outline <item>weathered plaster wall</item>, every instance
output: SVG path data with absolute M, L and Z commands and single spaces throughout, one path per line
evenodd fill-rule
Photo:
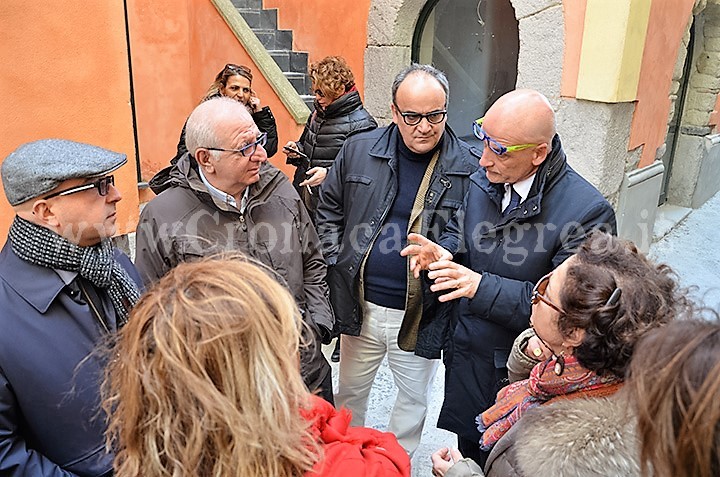
M 264 0 L 263 5 L 265 9 L 278 8 L 278 28 L 293 30 L 293 46 L 296 51 L 305 51 L 309 53 L 310 62 L 319 60 L 326 56 L 339 55 L 344 57 L 355 75 L 357 86 L 361 93 L 364 91 L 364 53 L 367 40 L 368 15 L 371 0 L 340 1 L 334 0 L 315 0 L 308 2 L 293 0 Z
M 138 215 L 138 200 L 132 114 L 130 104 L 130 87 L 123 6 L 122 2 L 108 2 L 104 0 L 91 0 L 84 2 L 69 2 L 62 0 L 50 0 L 40 3 L 17 0 L 3 0 L 0 4 L 0 62 L 4 65 L 0 70 L 0 154 L 2 159 L 22 143 L 44 138 L 62 138 L 94 144 L 129 155 L 129 163 L 114 174 L 123 199 L 118 205 L 118 234 L 134 230 Z M 14 215 L 3 194 L 0 200 L 0 236 L 4 237 Z
M 218 72 L 228 63 L 248 65 L 254 72 L 253 87 L 263 105 L 269 105 L 277 121 L 280 145 L 299 137 L 303 126 L 296 123 L 270 85 L 258 71 L 256 66 L 217 11 L 210 0 L 187 0 L 180 2 L 168 0 L 128 0 L 133 73 L 136 102 L 138 137 L 143 180 L 149 180 L 154 173 L 166 166 L 175 154 L 177 142 L 183 125 L 189 114 L 202 97 Z M 285 156 L 280 152 L 270 160 L 290 176 L 295 168 L 284 164 Z

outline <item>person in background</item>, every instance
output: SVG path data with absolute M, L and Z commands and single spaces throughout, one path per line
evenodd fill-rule
M 0 476 L 111 476 L 113 455 L 106 450 L 103 437 L 106 426 L 99 414 L 103 359 L 93 353 L 96 346 L 112 335 L 127 322 L 129 310 L 139 298 L 141 279 L 128 257 L 113 246 L 110 239 L 116 231 L 116 204 L 122 199 L 112 174 L 128 161 L 126 155 L 95 146 L 62 139 L 44 139 L 21 145 L 2 162 L 2 181 L 5 195 L 16 214 L 0 256 Z
M 274 271 L 233 254 L 179 265 L 162 278 L 141 298 L 114 349 L 104 385 L 104 407 L 109 417 L 107 445 L 116 448 L 115 477 L 174 475 L 181 476 L 260 476 L 377 477 L 410 475 L 410 460 L 393 435 L 372 429 L 349 427 L 350 416 L 348 410 L 335 410 L 330 404 L 307 391 L 299 372 L 298 344 L 304 324 L 291 294 L 273 278 Z
M 301 196 L 308 210 L 314 218 L 318 199 L 318 188 L 324 180 L 338 153 L 348 136 L 358 132 L 371 130 L 377 127 L 375 119 L 365 110 L 355 83 L 354 76 L 344 58 L 337 56 L 329 56 L 310 65 L 309 74 L 315 99 L 315 109 L 309 118 L 301 136 L 297 142 L 289 141 L 283 150 L 287 156 L 287 163 L 296 166 L 293 183 Z
M 161 193 L 147 204 L 141 213 L 136 235 L 136 266 L 147 283 L 156 281 L 179 263 L 190 261 L 222 251 L 238 251 L 251 256 L 275 270 L 292 293 L 307 325 L 301 356 L 301 371 L 311 391 L 320 390 L 324 398 L 333 403 L 331 368 L 321 351 L 321 341 L 329 344 L 334 321 L 325 279 L 327 270 L 316 231 L 303 204 L 286 176 L 268 162 L 264 147 L 268 135 L 261 133 L 244 106 L 228 98 L 220 97 L 207 100 L 196 107 L 187 121 L 187 152 L 174 166 Z
M 268 158 L 273 156 L 277 151 L 278 139 L 276 121 L 268 105 L 261 108 L 260 99 L 252 89 L 253 76 L 250 68 L 242 65 L 237 65 L 229 63 L 217 74 L 201 102 L 207 101 L 209 99 L 224 96 L 240 102 L 247 108 L 258 128 L 262 132 L 267 133 L 266 151 Z M 175 157 L 170 161 L 173 166 L 187 151 L 185 140 L 185 133 L 186 125 L 184 125 L 179 140 Z
M 717 402 L 720 397 L 720 326 L 716 312 L 713 321 L 698 320 L 678 321 L 662 329 L 650 333 L 639 343 L 629 369 L 628 388 L 632 408 L 637 418 L 637 433 L 640 443 L 640 461 L 643 475 L 652 475 L 656 477 L 710 477 L 720 475 L 720 407 Z
M 520 356 L 535 363 L 533 368 L 525 368 L 526 379 L 514 382 L 500 391 L 496 404 L 477 417 L 476 424 L 483 433 L 480 445 L 487 449 L 492 448 L 484 470 L 487 477 L 513 477 L 543 475 L 582 477 L 594 475 L 623 476 L 639 476 L 639 469 L 632 416 L 627 413 L 629 407 L 622 386 L 639 340 L 650 330 L 662 327 L 690 313 L 693 308 L 668 266 L 651 262 L 630 243 L 596 231 L 580 248 L 578 252 L 537 283 L 532 295 L 532 331 L 516 339 L 510 361 L 516 361 Z M 442 449 L 432 456 L 435 474 L 451 476 L 483 475 L 475 463 L 464 459 L 456 451 Z M 537 343 L 526 339 L 534 333 L 538 339 Z
M 311 64 L 309 73 L 315 98 L 314 109 L 299 140 L 288 142 L 283 150 L 287 156 L 287 163 L 296 166 L 293 182 L 314 222 L 319 192 L 319 187 L 325 178 L 338 153 L 348 136 L 354 133 L 371 130 L 377 127 L 375 119 L 365 110 L 354 80 L 354 76 L 343 57 L 329 56 L 319 61 Z M 338 362 L 340 357 L 340 341 L 338 337 L 331 358 L 332 362 Z

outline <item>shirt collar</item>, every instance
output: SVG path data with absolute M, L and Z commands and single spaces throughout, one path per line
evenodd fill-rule
M 247 207 L 249 187 L 246 188 L 241 199 L 239 207 L 234 197 L 215 187 L 207 180 L 202 171 L 202 168 L 198 168 L 199 175 L 202 181 L 207 188 L 209 193 L 214 197 L 224 203 L 237 209 L 242 213 L 244 213 Z
M 532 174 L 531 176 L 527 178 L 517 182 L 513 184 L 505 183 L 505 190 L 506 194 L 507 194 L 512 186 L 520 197 L 520 203 L 524 202 L 527 198 L 529 194 L 531 188 L 536 174 Z

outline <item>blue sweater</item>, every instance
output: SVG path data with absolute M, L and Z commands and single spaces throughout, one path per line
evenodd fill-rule
M 379 234 L 370 251 L 365 265 L 364 290 L 366 300 L 381 306 L 401 310 L 405 308 L 407 288 L 407 258 L 400 256 L 400 252 L 406 244 L 410 215 L 421 182 L 428 164 L 437 148 L 425 154 L 417 154 L 408 149 L 403 142 L 398 140 L 398 150 L 397 177 L 399 178 L 398 191 Z

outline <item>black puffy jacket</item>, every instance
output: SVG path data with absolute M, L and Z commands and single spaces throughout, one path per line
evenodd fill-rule
M 293 180 L 293 184 L 304 199 L 306 206 L 313 216 L 316 208 L 318 193 L 317 188 L 313 188 L 313 194 L 309 201 L 305 192 L 298 185 L 306 179 L 306 171 L 313 167 L 331 167 L 338 153 L 348 136 L 355 133 L 375 129 L 378 123 L 364 108 L 358 92 L 352 91 L 332 102 L 324 111 L 316 102 L 314 111 L 308 119 L 306 126 L 297 144 L 299 150 L 308 156 L 308 160 L 289 158 L 287 162 L 297 167 Z

